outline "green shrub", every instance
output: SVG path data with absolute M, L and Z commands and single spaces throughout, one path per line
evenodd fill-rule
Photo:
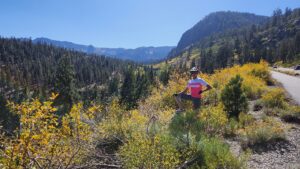
M 246 95 L 242 87 L 243 78 L 240 77 L 240 75 L 236 75 L 235 77 L 231 79 L 227 85 L 226 85 L 221 94 L 221 100 L 223 103 L 225 107 L 225 111 L 229 114 L 229 117 L 233 117 L 238 118 L 240 112 L 247 112 L 248 108 L 248 104 L 247 100 Z
M 239 127 L 239 123 L 238 122 L 235 118 L 231 118 L 226 126 L 225 131 L 225 135 L 229 137 L 236 136 L 237 131 Z
M 276 107 L 271 108 L 269 107 L 265 107 L 267 108 L 263 108 L 265 109 L 263 110 L 266 115 L 273 116 L 277 116 L 281 114 L 286 111 L 286 107 L 285 109 Z
M 228 168 L 233 169 L 237 169 L 244 168 L 245 160 L 246 159 L 239 159 L 232 154 L 230 150 L 228 145 L 221 142 L 219 139 L 215 138 L 205 138 L 207 139 L 202 139 L 199 143 L 199 151 L 197 154 L 197 163 L 196 163 L 190 168 L 198 168 L 217 169 L 215 168 L 222 169 L 226 169 Z
M 199 119 L 198 121 L 198 112 L 194 111 L 186 111 L 188 112 L 177 114 L 175 115 L 172 120 L 169 126 L 170 134 L 174 137 L 179 141 L 187 145 L 190 145 L 192 136 L 195 136 L 198 141 L 203 132 L 203 125 Z
M 226 126 L 225 135 L 228 137 L 236 136 L 239 132 L 239 131 L 244 129 L 246 127 L 253 124 L 255 122 L 255 118 L 250 114 L 246 114 L 242 112 L 242 113 L 239 114 L 239 118 L 237 122 L 237 119 L 233 118 L 230 119 L 228 124 Z
M 254 122 L 252 125 L 246 126 L 244 131 L 241 133 L 244 138 L 245 138 L 243 143 L 245 147 L 246 146 L 249 146 L 257 144 L 264 144 L 268 142 L 274 141 L 278 139 L 284 139 L 285 137 L 284 128 L 281 122 L 275 120 L 275 119 L 268 117 L 263 120 Z
M 255 121 L 254 117 L 252 116 L 254 115 L 243 113 L 244 112 L 240 113 L 239 118 L 239 127 L 241 128 L 245 128 L 245 127 L 250 125 L 254 123 Z

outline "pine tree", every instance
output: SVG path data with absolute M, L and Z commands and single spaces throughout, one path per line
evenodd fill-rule
M 300 53 L 300 32 L 297 32 L 297 33 L 295 37 L 295 41 L 294 42 L 296 50 L 296 53 Z
M 167 66 L 166 68 L 162 69 L 159 75 L 159 77 L 160 81 L 164 84 L 162 85 L 167 85 L 168 84 L 169 76 L 170 76 L 169 73 Z M 182 66 L 181 69 L 184 69 Z M 180 65 L 181 67 L 181 64 Z
M 75 73 L 73 65 L 71 64 L 71 60 L 70 56 L 66 55 L 60 59 L 58 63 L 58 67 L 56 73 L 55 82 L 55 92 L 59 93 L 59 95 L 55 101 L 55 104 L 59 105 L 63 105 L 64 108 L 63 108 L 62 112 L 65 113 L 69 111 L 74 103 L 78 101 L 79 97 L 75 86 Z
M 145 72 L 149 74 L 147 75 L 149 76 L 147 76 L 149 80 L 149 81 L 152 85 L 155 81 L 153 80 L 155 80 L 155 76 L 152 64 L 150 67 L 150 70 L 147 71 L 146 69 Z
M 226 85 L 221 94 L 221 100 L 223 103 L 225 107 L 225 110 L 228 114 L 230 118 L 238 118 L 240 112 L 246 112 L 248 108 L 248 104 L 246 96 L 244 91 L 242 88 L 242 83 L 243 79 L 239 76 L 241 75 L 237 75 L 231 79 L 227 85 Z
M 226 44 L 220 47 L 216 56 L 217 69 L 218 68 L 224 68 L 228 65 L 226 64 L 232 64 L 227 62 L 233 57 L 232 49 L 228 46 L 230 45 Z
M 201 136 L 203 136 L 202 129 L 203 131 L 203 125 L 200 120 L 197 119 L 198 113 L 197 111 L 186 111 L 188 112 L 177 114 L 172 118 L 172 119 L 169 126 L 170 132 L 170 134 L 184 144 L 189 147 L 191 145 L 191 141 L 193 137 L 198 141 L 200 140 Z
M 136 88 L 136 94 L 137 100 L 139 99 L 144 98 L 149 94 L 149 90 L 151 83 L 149 80 L 149 78 L 146 73 L 139 73 L 137 77 L 136 84 L 137 85 Z
M 241 53 L 241 43 L 239 39 L 237 37 L 234 42 L 235 53 L 236 52 L 239 56 Z
M 190 68 L 191 67 L 192 68 L 196 66 L 196 63 L 195 58 L 193 58 L 191 64 Z
M 200 69 L 203 71 L 205 71 L 206 65 L 206 55 L 205 50 L 203 50 L 201 51 L 200 64 Z
M 19 125 L 19 120 L 17 115 L 12 113 L 7 107 L 7 101 L 1 93 L 0 96 L 0 126 L 2 126 L 5 130 L 9 132 L 13 132 Z
M 133 108 L 137 106 L 136 99 L 136 86 L 135 75 L 132 69 L 130 67 L 129 69 L 125 74 L 125 76 L 122 87 L 121 88 L 121 96 L 120 102 L 124 105 L 125 105 L 127 109 L 129 109 Z
M 279 9 L 274 10 L 273 13 L 272 22 L 272 26 L 275 26 L 280 24 L 280 20 L 282 15 L 282 10 L 278 8 Z
M 118 88 L 119 80 L 115 77 L 113 78 L 109 81 L 108 88 L 108 93 L 111 95 L 117 95 L 118 93 Z

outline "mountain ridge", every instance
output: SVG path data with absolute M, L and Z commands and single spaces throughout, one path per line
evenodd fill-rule
M 90 54 L 106 55 L 107 56 L 121 59 L 126 60 L 130 60 L 135 61 L 141 63 L 145 63 L 154 62 L 166 58 L 171 49 L 175 47 L 173 46 L 166 46 L 152 47 L 154 46 L 145 47 L 145 46 L 132 49 L 120 48 L 114 48 L 96 47 L 92 45 L 82 45 L 67 41 L 63 41 L 53 40 L 48 38 L 42 37 L 38 38 L 36 38 L 31 41 L 34 43 L 46 43 L 46 44 L 73 50 L 83 52 Z
M 254 24 L 259 24 L 267 21 L 268 17 L 245 12 L 223 11 L 217 11 L 219 12 L 214 12 L 209 14 L 199 21 L 193 26 L 189 29 L 183 33 L 176 47 L 169 53 L 169 57 L 173 57 L 179 54 L 183 50 L 206 37 L 210 36 L 216 33 L 224 32 L 224 31 L 238 28 L 248 26 Z
M 244 27 L 223 31 L 206 37 L 194 43 L 181 51 L 177 55 L 170 57 L 164 62 L 155 65 L 156 68 L 166 65 L 170 65 L 185 69 L 191 66 L 197 66 L 204 72 L 212 73 L 214 70 L 232 66 L 238 64 L 242 65 L 251 62 L 257 63 L 261 60 L 265 60 L 272 64 L 279 62 L 287 63 L 300 61 L 300 8 L 291 9 L 287 8 L 284 13 L 281 9 L 276 9 L 271 17 L 266 22 L 257 25 L 255 24 Z

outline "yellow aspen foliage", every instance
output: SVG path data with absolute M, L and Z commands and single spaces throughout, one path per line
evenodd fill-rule
M 101 123 L 99 123 L 98 128 L 100 132 L 102 137 L 107 138 L 118 138 L 116 139 L 122 140 L 128 137 L 130 137 L 133 132 L 144 131 L 146 131 L 146 125 L 148 118 L 136 110 L 129 111 L 122 108 L 118 102 L 117 100 L 113 100 L 108 110 L 107 116 L 105 117 Z
M 223 90 L 223 89 L 230 79 L 234 77 L 238 74 L 244 79 L 242 87 L 243 87 L 246 93 L 247 97 L 252 98 L 256 98 L 260 97 L 263 91 L 265 90 L 267 81 L 269 77 L 268 66 L 265 61 L 262 61 L 258 64 L 248 64 L 241 66 L 237 65 L 230 68 L 227 68 L 220 70 L 217 71 L 208 78 L 208 83 L 209 81 L 211 85 L 219 90 Z
M 285 93 L 283 89 L 279 88 L 272 88 L 274 89 L 269 89 L 262 97 L 262 99 L 261 99 L 264 105 L 268 108 L 284 108 L 288 105 L 287 104 L 285 100 Z
M 244 79 L 242 86 L 248 98 L 254 99 L 260 97 L 266 88 L 266 84 L 270 79 L 270 75 L 268 69 L 268 64 L 264 60 L 259 63 L 253 64 L 255 63 L 246 64 L 242 66 L 236 65 L 232 67 L 218 70 L 215 71 L 214 74 L 208 75 L 210 74 L 200 73 L 198 76 L 208 82 L 213 88 L 211 91 L 203 93 L 203 99 L 205 103 L 215 103 L 216 106 L 219 100 L 221 92 L 230 79 L 234 77 L 238 74 Z M 156 89 L 151 94 L 147 99 L 147 103 L 152 103 L 152 107 L 156 107 L 156 109 L 159 109 L 167 107 L 175 109 L 176 107 L 176 103 L 173 94 L 182 91 L 186 86 L 190 77 L 186 74 L 180 74 L 174 70 L 170 78 L 167 86 L 163 86 L 161 85 Z M 190 102 L 187 102 L 183 105 L 188 108 L 192 108 Z
M 5 142 L 3 149 L 0 150 L 0 157 L 5 157 L 0 161 L 4 168 L 62 168 L 60 167 L 67 168 L 81 161 L 81 160 L 88 151 L 88 147 L 92 134 L 91 126 L 85 121 L 91 120 L 96 112 L 99 111 L 99 107 L 96 106 L 88 109 L 88 111 L 83 110 L 82 104 L 80 103 L 73 106 L 70 113 L 61 118 L 61 124 L 59 124 L 59 117 L 55 114 L 56 108 L 52 106 L 53 100 L 56 98 L 57 94 L 52 94 L 49 101 L 41 102 L 37 99 L 17 104 L 10 102 L 8 104 L 12 111 L 19 115 L 20 121 L 20 129 L 16 131 L 16 135 L 12 137 L 1 135 Z
M 201 110 L 199 117 L 200 120 L 203 125 L 204 129 L 206 133 L 212 136 L 220 135 L 224 134 L 226 125 L 228 121 L 227 115 L 225 111 L 224 110 L 224 106 L 221 104 L 220 104 L 216 106 L 215 107 L 211 106 L 206 107 Z
M 158 168 L 167 169 L 171 169 L 176 167 L 180 161 L 179 160 L 179 153 L 176 148 L 172 143 L 172 139 L 164 135 L 156 135 L 152 137 L 148 137 L 147 135 L 140 134 L 136 134 L 123 145 L 120 150 L 120 155 L 123 161 L 126 168 L 145 168 L 160 169 Z

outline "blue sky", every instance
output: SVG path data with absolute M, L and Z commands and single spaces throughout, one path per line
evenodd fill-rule
M 190 28 L 205 16 L 212 12 L 226 10 L 255 13 L 256 14 L 270 16 L 275 8 L 285 9 L 287 7 L 293 8 L 300 7 L 300 0 L 1 0 L 0 5 L 0 36 L 5 37 L 29 37 L 33 38 L 40 37 L 45 37 L 57 40 L 63 40 L 86 45 L 91 44 L 98 47 L 115 47 L 134 48 L 142 46 L 152 46 L 177 45 L 178 42 L 183 32 Z

